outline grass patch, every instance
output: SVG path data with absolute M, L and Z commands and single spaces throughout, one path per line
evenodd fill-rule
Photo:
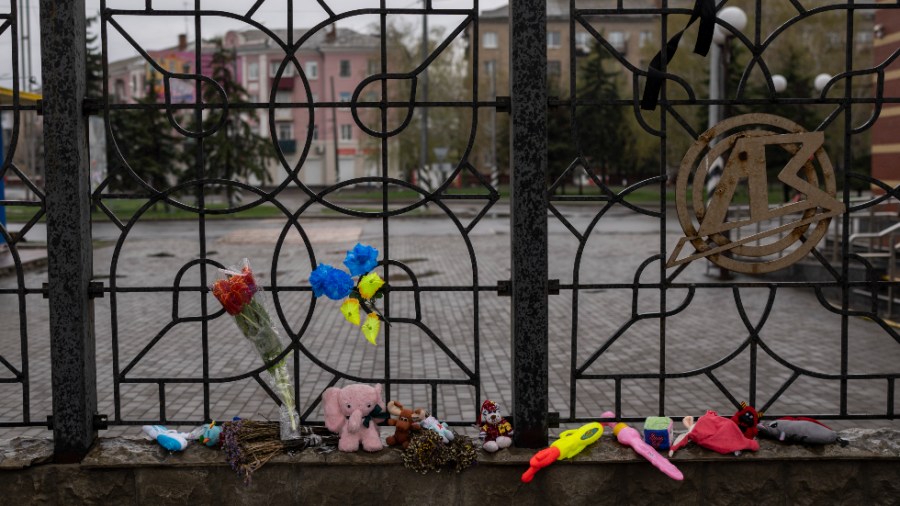
M 629 193 L 626 197 L 626 201 L 632 203 L 658 203 L 660 199 L 659 187 L 658 184 L 654 184 L 639 188 Z M 570 196 L 579 195 L 594 196 L 606 194 L 598 188 L 594 186 L 587 186 L 583 187 L 581 193 L 577 187 L 567 186 L 564 193 L 560 187 L 555 195 L 561 195 Z M 737 186 L 732 203 L 734 205 L 744 205 L 749 203 L 749 190 L 745 187 Z M 774 204 L 778 204 L 783 203 L 783 189 L 779 186 L 769 188 L 769 203 Z M 676 199 L 674 187 L 666 187 L 666 193 L 665 200 L 670 203 L 674 203 Z M 616 193 L 620 192 L 626 188 L 619 186 L 611 186 L 610 190 Z
M 152 206 L 141 215 L 140 220 L 184 220 L 197 219 L 199 213 L 184 210 L 159 203 Z M 272 206 L 260 205 L 237 213 L 223 214 L 206 214 L 206 219 L 216 220 L 227 219 L 256 219 L 284 217 L 284 214 L 278 209 Z M 117 200 L 103 201 L 107 208 L 123 223 L 129 221 L 147 202 L 143 200 Z M 41 208 L 28 206 L 7 206 L 7 220 L 11 223 L 27 223 Z M 97 207 L 91 213 L 92 221 L 111 221 L 107 214 Z M 206 205 L 206 209 L 215 210 L 227 209 L 227 205 L 223 203 L 211 203 Z M 40 222 L 46 222 L 46 215 L 41 217 Z
M 362 190 L 348 190 L 330 194 L 328 199 L 337 204 L 360 212 L 377 213 L 382 211 L 380 204 L 383 197 L 380 187 Z M 206 214 L 206 220 L 283 218 L 284 214 L 273 205 L 261 204 L 238 213 L 218 214 Z M 198 218 L 198 213 L 181 209 L 158 202 L 141 215 L 140 220 L 189 220 Z M 147 201 L 140 199 L 110 199 L 103 202 L 120 221 L 126 222 L 140 210 Z M 634 204 L 654 204 L 660 201 L 658 184 L 654 184 L 634 190 L 625 199 Z M 40 211 L 40 207 L 30 206 L 6 206 L 7 221 L 11 223 L 26 223 Z M 423 196 L 411 190 L 399 189 L 388 193 L 389 202 L 393 202 L 392 209 L 405 203 L 418 202 Z M 554 195 L 578 196 L 576 195 L 596 196 L 604 193 L 596 186 L 583 186 L 580 190 L 577 186 L 567 185 L 564 189 L 559 187 Z M 483 187 L 448 188 L 448 194 L 487 194 Z M 738 186 L 732 204 L 744 205 L 749 202 L 748 188 Z M 776 204 L 783 202 L 782 186 L 776 186 L 769 189 L 769 203 Z M 91 215 L 93 221 L 109 221 L 109 217 L 98 208 L 94 208 Z M 227 209 L 226 203 L 215 202 L 206 204 L 206 208 L 213 211 Z M 673 187 L 667 187 L 665 199 L 668 203 L 675 203 L 675 192 Z M 509 198 L 509 185 L 502 185 L 497 190 L 504 199 Z M 325 208 L 320 213 L 327 215 L 340 215 L 340 212 Z M 623 186 L 611 186 L 611 190 L 617 193 L 623 190 Z M 424 208 L 415 209 L 412 214 L 425 212 Z M 356 207 L 355 203 L 362 202 L 364 206 Z M 596 203 L 584 202 L 583 205 L 596 205 Z M 47 219 L 45 214 L 39 221 L 43 222 Z

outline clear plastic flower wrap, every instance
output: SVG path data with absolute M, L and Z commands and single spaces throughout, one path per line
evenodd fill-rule
M 234 321 L 244 336 L 254 347 L 260 357 L 268 366 L 262 376 L 281 401 L 280 416 L 282 439 L 293 439 L 299 436 L 299 416 L 296 410 L 293 381 L 288 366 L 290 353 L 279 359 L 285 348 L 284 344 L 270 316 L 262 289 L 256 282 L 247 259 L 244 258 L 242 268 L 233 270 L 219 269 L 221 278 L 214 282 L 211 288 L 213 294 L 229 315 L 233 316 Z

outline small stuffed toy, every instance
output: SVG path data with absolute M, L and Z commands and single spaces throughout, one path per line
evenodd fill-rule
M 789 443 L 814 444 L 829 444 L 837 442 L 844 446 L 846 441 L 838 437 L 836 432 L 818 421 L 811 418 L 802 417 L 802 418 L 785 417 L 771 422 L 760 423 L 758 426 L 759 434 L 763 437 Z
M 219 443 L 222 427 L 215 425 L 214 420 L 209 426 L 205 427 L 198 440 L 202 444 L 208 447 L 215 447 Z
M 730 418 L 741 430 L 745 438 L 750 439 L 754 439 L 757 435 L 757 426 L 761 417 L 763 416 L 763 412 L 757 412 L 754 407 L 750 406 L 745 402 L 740 402 L 740 409 Z
M 191 431 L 188 440 L 195 440 L 208 447 L 214 447 L 218 445 L 220 439 L 220 435 L 222 431 L 222 427 L 217 425 L 213 420 L 210 424 L 201 426 Z
M 455 435 L 449 427 L 432 416 L 428 416 L 421 423 L 422 428 L 428 429 L 437 433 L 441 436 L 443 443 L 447 444 L 454 439 Z
M 409 444 L 411 432 L 421 430 L 421 426 L 418 422 L 425 418 L 426 414 L 425 410 L 421 408 L 414 410 L 408 409 L 398 402 L 391 400 L 387 406 L 387 410 L 391 415 L 399 417 L 396 419 L 391 418 L 386 421 L 387 425 L 396 427 L 394 435 L 388 437 L 386 441 L 389 446 L 395 446 L 399 445 L 406 449 Z
M 489 400 L 485 400 L 482 405 L 477 422 L 480 429 L 480 437 L 483 441 L 483 449 L 491 453 L 510 446 L 512 442 L 510 437 L 513 433 L 513 429 L 511 425 L 500 413 L 500 407 L 496 402 Z
M 331 431 L 340 435 L 338 450 L 345 452 L 356 452 L 362 444 L 364 451 L 373 452 L 381 450 L 384 446 L 380 437 L 378 424 L 389 418 L 389 414 L 385 411 L 381 385 L 352 384 L 343 388 L 333 387 L 326 389 L 322 395 L 326 427 Z
M 157 442 L 161 446 L 170 452 L 183 451 L 188 445 L 188 441 L 190 434 L 167 429 L 165 426 L 157 425 L 144 425 L 142 429 L 146 437 Z
M 667 450 L 671 447 L 673 432 L 673 422 L 671 418 L 667 417 L 647 417 L 644 423 L 643 434 L 644 441 L 653 448 L 659 450 Z
M 745 438 L 739 427 L 729 418 L 720 417 L 716 412 L 710 410 L 693 424 L 693 417 L 686 417 L 683 422 L 689 431 L 676 439 L 669 452 L 670 457 L 679 449 L 687 445 L 687 441 L 692 441 L 702 447 L 724 454 L 733 453 L 739 455 L 742 450 L 759 451 L 759 443 L 754 439 Z

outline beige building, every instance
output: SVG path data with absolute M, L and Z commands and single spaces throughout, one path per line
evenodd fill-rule
M 660 16 L 650 14 L 609 15 L 586 17 L 585 22 L 598 33 L 614 52 L 609 59 L 610 69 L 631 77 L 629 66 L 645 70 L 650 60 L 660 47 Z M 579 20 L 575 21 L 574 35 L 571 33 L 569 0 L 547 0 L 547 62 L 548 84 L 551 94 L 565 97 L 570 95 L 569 79 L 572 63 L 578 64 L 579 58 L 588 55 L 596 47 L 594 36 Z M 482 12 L 479 17 L 479 32 L 477 41 L 471 28 L 468 32 L 470 61 L 474 61 L 474 55 L 477 46 L 479 67 L 479 98 L 491 99 L 495 96 L 509 96 L 509 5 Z M 507 131 L 508 116 L 483 108 L 479 116 L 479 141 L 471 158 L 475 165 L 485 174 L 490 173 L 495 183 L 504 183 L 508 174 L 508 142 L 504 136 Z M 577 9 L 604 9 L 615 8 L 615 0 L 578 0 Z M 638 8 L 659 7 L 659 0 L 629 0 L 626 4 L 629 9 Z M 622 96 L 631 96 L 631 79 L 621 78 Z
M 650 14 L 617 15 L 594 16 L 586 20 L 605 40 L 614 50 L 632 66 L 645 69 L 649 61 L 648 54 L 655 54 L 659 47 L 660 20 L 658 16 Z M 554 80 L 558 89 L 567 93 L 568 77 L 573 59 L 571 49 L 574 41 L 575 59 L 592 51 L 594 36 L 576 19 L 574 36 L 570 32 L 569 0 L 547 0 L 547 76 Z M 482 82 L 488 82 L 492 74 L 496 77 L 497 95 L 508 95 L 509 43 L 509 5 L 490 10 L 483 11 L 479 18 L 479 41 L 472 40 L 470 52 L 477 42 L 481 66 Z M 578 9 L 613 7 L 615 3 L 608 0 L 578 1 Z M 628 8 L 657 6 L 658 0 L 629 0 Z M 483 86 L 486 91 L 490 86 Z

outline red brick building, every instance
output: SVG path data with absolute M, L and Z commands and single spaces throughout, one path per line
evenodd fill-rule
M 874 124 L 872 131 L 872 177 L 892 187 L 900 186 L 900 104 L 885 104 L 881 111 L 878 121 Z M 900 11 L 893 9 L 880 9 L 876 11 L 873 46 L 873 64 L 877 65 L 889 58 L 893 52 L 900 48 Z M 900 63 L 894 62 L 885 69 L 883 97 L 900 97 Z M 873 190 L 878 194 L 884 193 L 882 189 L 873 186 Z

